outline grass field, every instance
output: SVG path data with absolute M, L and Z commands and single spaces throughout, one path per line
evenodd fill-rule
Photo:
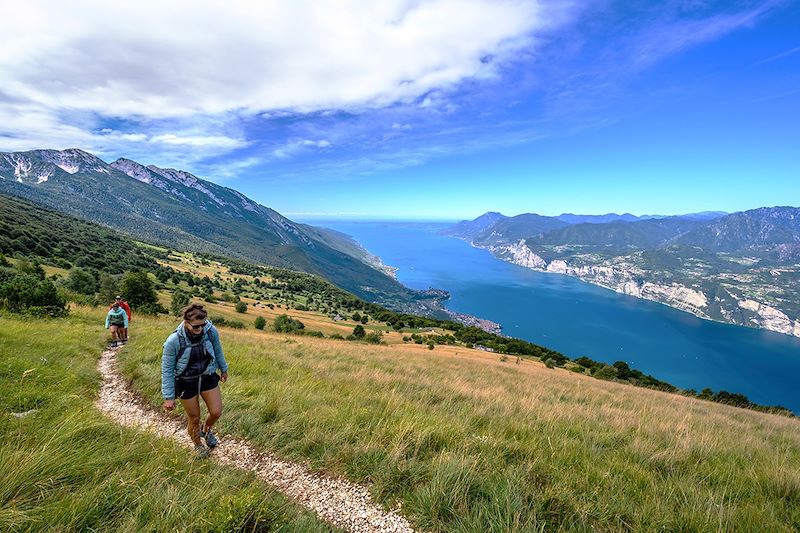
M 94 406 L 101 379 L 95 367 L 106 338 L 99 311 L 76 310 L 65 320 L 26 320 L 5 315 L 0 318 L 0 508 L 0 531 L 292 531 L 297 532 L 332 531 L 328 527 L 249 475 L 206 461 L 193 459 L 190 452 L 168 441 L 119 427 L 102 416 Z M 13 416 L 32 410 L 27 416 Z
M 342 341 L 221 328 L 231 379 L 223 388 L 225 410 L 219 428 L 287 458 L 308 461 L 314 468 L 372 484 L 373 495 L 390 506 L 400 501 L 404 513 L 421 529 L 443 532 L 532 531 L 797 531 L 800 527 L 800 421 L 595 379 L 526 360 L 521 362 L 456 346 L 437 346 L 433 352 L 420 345 L 373 346 Z M 147 399 L 159 405 L 160 355 L 163 340 L 177 323 L 176 319 L 137 317 L 131 328 L 132 341 L 121 353 L 123 371 Z

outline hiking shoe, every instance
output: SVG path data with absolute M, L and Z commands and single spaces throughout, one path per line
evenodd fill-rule
M 129 339 L 124 339 L 120 341 L 123 345 L 127 344 L 128 340 Z
M 215 448 L 219 443 L 218 439 L 211 430 L 205 432 L 201 431 L 200 434 L 205 440 L 206 443 L 209 448 Z
M 201 444 L 197 445 L 196 443 L 195 447 L 195 451 L 198 458 L 208 458 L 209 454 L 209 449 Z
M 113 341 L 108 345 L 112 348 L 117 348 L 118 346 L 118 341 Z

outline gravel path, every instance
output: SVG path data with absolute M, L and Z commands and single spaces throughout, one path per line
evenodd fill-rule
M 371 501 L 367 488 L 339 478 L 328 477 L 313 473 L 300 464 L 280 460 L 269 454 L 260 452 L 244 440 L 225 436 L 211 456 L 221 463 L 252 471 L 259 478 L 276 488 L 291 499 L 315 513 L 324 520 L 349 532 L 359 533 L 378 532 L 414 532 L 407 520 L 394 511 L 388 512 Z M 99 409 L 119 424 L 149 431 L 163 437 L 172 438 L 188 448 L 193 447 L 183 423 L 145 407 L 131 392 L 117 370 L 114 349 L 109 349 L 102 353 L 98 366 L 104 380 L 97 403 Z

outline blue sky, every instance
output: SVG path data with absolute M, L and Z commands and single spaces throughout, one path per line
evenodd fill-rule
M 459 0 L 354 2 L 278 2 L 255 12 L 250 4 L 230 1 L 222 12 L 212 4 L 181 2 L 142 2 L 127 6 L 107 6 L 103 2 L 51 3 L 38 1 L 5 5 L 17 21 L 0 36 L 0 150 L 81 147 L 110 160 L 123 155 L 144 163 L 180 168 L 236 189 L 291 217 L 470 218 L 489 210 L 548 214 L 621 212 L 670 214 L 706 210 L 740 210 L 766 205 L 800 205 L 800 2 L 619 1 L 549 2 Z

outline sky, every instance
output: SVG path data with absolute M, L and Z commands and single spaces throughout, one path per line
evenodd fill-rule
M 118 157 L 184 170 L 237 190 L 292 218 L 470 219 L 490 210 L 512 215 L 525 212 L 671 214 L 711 210 L 734 211 L 770 205 L 800 205 L 800 2 L 794 1 L 439 0 L 222 2 L 143 0 L 137 2 L 6 0 L 0 3 L 0 151 L 80 147 L 110 162 Z

